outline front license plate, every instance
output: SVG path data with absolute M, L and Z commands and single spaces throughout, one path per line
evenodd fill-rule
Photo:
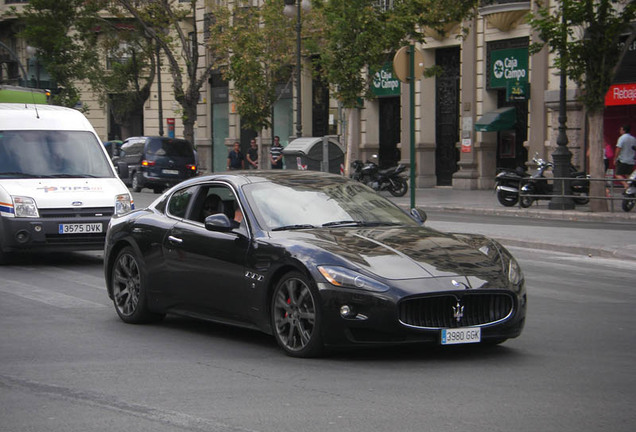
M 85 224 L 58 224 L 58 234 L 77 234 L 96 233 L 100 233 L 103 231 L 103 227 L 101 223 L 89 223 Z
M 179 171 L 177 170 L 163 169 L 162 172 L 164 174 L 174 175 L 178 175 L 179 173 Z
M 444 345 L 459 344 L 476 343 L 480 342 L 481 338 L 481 328 L 458 328 L 454 329 L 441 329 L 441 344 Z

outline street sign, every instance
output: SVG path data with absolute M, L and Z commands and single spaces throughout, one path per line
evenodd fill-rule
M 410 46 L 404 46 L 398 50 L 393 59 L 393 66 L 395 73 L 399 80 L 405 83 L 408 83 L 409 73 L 409 54 Z M 413 75 L 416 81 L 421 78 L 425 69 L 424 62 L 424 54 L 418 49 L 414 48 L 414 71 Z

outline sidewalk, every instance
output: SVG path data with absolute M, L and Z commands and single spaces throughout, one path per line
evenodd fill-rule
M 587 206 L 576 206 L 574 210 L 549 210 L 549 201 L 540 201 L 525 209 L 518 207 L 504 207 L 498 202 L 494 190 L 459 190 L 448 187 L 415 189 L 415 205 L 428 212 L 473 214 L 510 217 L 509 223 L 471 223 L 468 227 L 460 223 L 444 221 L 439 216 L 428 221 L 426 225 L 445 231 L 468 231 L 487 235 L 500 241 L 506 245 L 564 252 L 590 256 L 636 260 L 636 209 L 628 213 L 621 210 L 621 200 L 614 200 L 614 212 L 592 213 Z M 526 228 L 514 222 L 514 218 L 529 218 L 546 220 L 543 224 Z M 395 198 L 385 192 L 381 193 L 403 208 L 410 207 L 410 190 L 404 197 Z M 604 223 L 604 228 L 591 227 L 583 222 Z M 549 221 L 560 221 L 554 227 Z

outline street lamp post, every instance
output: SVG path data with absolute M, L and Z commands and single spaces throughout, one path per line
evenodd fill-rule
M 301 88 L 301 30 L 302 26 L 301 13 L 301 9 L 308 10 L 310 9 L 310 4 L 309 0 L 285 0 L 285 7 L 283 12 L 286 16 L 291 17 L 296 16 L 296 89 L 296 137 L 302 137 L 302 111 Z
M 554 177 L 563 179 L 570 176 L 571 159 L 572 155 L 567 146 L 568 142 L 566 131 L 567 114 L 566 105 L 567 90 L 566 61 L 566 55 L 567 31 L 565 13 L 566 1 L 562 2 L 562 28 L 563 36 L 562 47 L 560 51 L 561 61 L 560 78 L 559 113 L 558 122 L 559 120 L 558 134 L 556 142 L 557 146 L 556 150 L 552 154 L 554 165 Z M 562 210 L 569 210 L 574 209 L 574 203 L 571 197 L 571 185 L 569 181 L 565 180 L 555 180 L 553 188 L 553 196 L 549 204 L 549 209 Z

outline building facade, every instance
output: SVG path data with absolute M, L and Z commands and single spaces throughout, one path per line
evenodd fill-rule
M 559 71 L 554 68 L 554 59 L 546 49 L 530 55 L 529 47 L 535 37 L 525 18 L 536 6 L 534 1 L 489 0 L 482 2 L 474 17 L 463 24 L 469 31 L 460 36 L 460 23 L 449 23 L 444 34 L 428 30 L 425 43 L 418 46 L 426 66 L 441 65 L 443 73 L 432 78 L 421 78 L 415 82 L 414 156 L 410 154 L 410 131 L 409 84 L 400 83 L 390 64 L 380 71 L 373 71 L 374 97 L 363 101 L 360 109 L 348 121 L 335 100 L 329 97 L 328 87 L 312 75 L 310 59 L 303 58 L 300 93 L 294 83 L 283 84 L 278 88 L 279 97 L 273 109 L 273 129 L 257 131 L 243 129 L 232 97 L 232 82 L 226 82 L 220 74 L 213 74 L 201 91 L 194 134 L 201 170 L 207 172 L 225 170 L 227 154 L 233 142 L 238 141 L 245 152 L 252 138 L 258 139 L 262 159 L 266 158 L 273 136 L 279 136 L 284 146 L 295 138 L 297 98 L 301 100 L 302 136 L 338 135 L 343 145 L 350 146 L 352 159 L 366 160 L 377 154 L 381 167 L 416 161 L 416 187 L 451 187 L 461 189 L 491 189 L 498 168 L 532 167 L 533 154 L 548 160 L 555 148 L 558 129 Z M 606 100 L 605 123 L 605 139 L 614 145 L 618 136 L 618 125 L 631 122 L 636 128 L 636 47 L 631 44 Z M 156 135 L 163 131 L 183 136 L 179 106 L 174 99 L 167 62 L 161 62 L 160 79 L 155 81 L 149 98 L 140 114 L 140 130 L 147 135 Z M 573 82 L 568 82 L 567 101 L 567 132 L 573 164 L 583 170 L 588 170 L 585 111 L 577 99 L 578 91 Z M 86 92 L 81 103 L 89 110 L 87 116 L 104 140 L 120 138 L 106 107 L 100 107 L 95 98 Z M 33 70 L 34 58 L 28 54 L 26 45 L 10 35 L 16 23 L 0 18 L 0 41 L 7 45 Z M 205 29 L 210 18 L 205 2 L 201 2 L 193 19 L 205 41 Z M 7 67 L 8 53 L 0 56 L 4 62 L 0 79 L 7 81 L 15 74 L 15 65 Z M 205 63 L 213 61 L 203 43 L 198 49 Z M 2 0 L 5 8 L 22 2 L 15 0 Z M 252 6 L 259 7 L 263 0 L 252 0 Z

